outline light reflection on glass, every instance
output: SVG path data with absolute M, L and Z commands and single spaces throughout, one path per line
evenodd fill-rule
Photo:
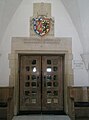
M 45 70 L 48 72 L 51 72 L 52 71 L 51 67 L 49 67 Z
M 38 71 L 37 70 L 36 67 L 33 67 L 32 70 L 34 72 Z
M 51 99 L 47 99 L 47 103 L 49 104 L 53 101 Z

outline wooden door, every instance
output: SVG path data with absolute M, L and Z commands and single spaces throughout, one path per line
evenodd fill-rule
M 20 108 L 19 106 L 20 111 L 42 111 L 40 112 L 49 111 L 62 111 L 63 109 L 63 56 L 53 56 L 49 55 L 43 56 L 38 56 L 24 55 L 20 55 L 20 78 L 19 82 L 20 88 L 20 92 L 19 90 L 20 96 L 19 102 Z
M 41 81 L 40 75 L 41 77 L 41 58 L 42 57 L 38 56 L 22 55 L 20 58 L 20 111 L 28 111 L 33 110 L 31 111 L 36 110 L 41 110 L 41 83 L 40 79 Z
M 42 78 L 43 76 L 42 81 L 42 111 L 59 111 L 57 110 L 63 111 L 63 57 L 61 56 L 43 56 L 42 59 Z

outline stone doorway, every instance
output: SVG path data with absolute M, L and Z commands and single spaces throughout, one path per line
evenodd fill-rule
M 73 85 L 73 79 L 72 62 L 72 42 L 71 38 L 47 38 L 42 40 L 42 39 L 33 37 L 28 38 L 20 37 L 14 37 L 13 39 L 12 37 L 11 50 L 11 54 L 9 55 L 10 69 L 11 69 L 9 82 L 10 84 L 10 86 L 14 86 L 14 114 L 17 115 L 19 110 L 19 98 L 18 100 L 19 96 L 19 54 L 31 54 L 29 55 L 36 54 L 34 55 L 38 54 L 42 54 L 59 55 L 57 54 L 63 55 L 65 56 L 64 63 L 64 110 L 67 114 L 68 110 L 67 97 L 67 87 L 71 85 Z

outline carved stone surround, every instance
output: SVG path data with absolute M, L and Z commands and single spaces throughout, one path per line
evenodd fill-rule
M 22 37 L 14 37 L 13 39 L 12 37 L 11 48 L 11 54 L 9 54 L 9 64 L 10 68 L 11 72 L 10 70 L 10 75 L 9 82 L 10 86 L 14 86 L 14 114 L 16 115 L 18 111 L 19 101 L 18 103 L 19 99 L 19 71 L 18 73 L 19 69 L 18 70 L 19 66 L 19 60 L 18 55 L 21 54 L 32 54 L 32 55 L 40 54 L 44 55 L 42 54 L 63 54 L 65 55 L 64 72 L 64 104 L 65 112 L 67 113 L 68 108 L 67 103 L 67 86 L 69 86 L 73 85 L 74 81 L 73 80 L 72 61 L 72 39 L 70 38 L 58 38 L 52 37 L 52 38 L 50 37 L 46 38 L 42 37 L 45 39 L 34 37 L 28 37 L 30 38 Z

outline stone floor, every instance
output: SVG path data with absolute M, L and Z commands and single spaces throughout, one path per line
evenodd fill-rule
M 23 115 L 21 116 L 14 116 L 13 120 L 70 120 L 70 118 L 69 117 L 65 115 L 66 116 L 60 115 Z

